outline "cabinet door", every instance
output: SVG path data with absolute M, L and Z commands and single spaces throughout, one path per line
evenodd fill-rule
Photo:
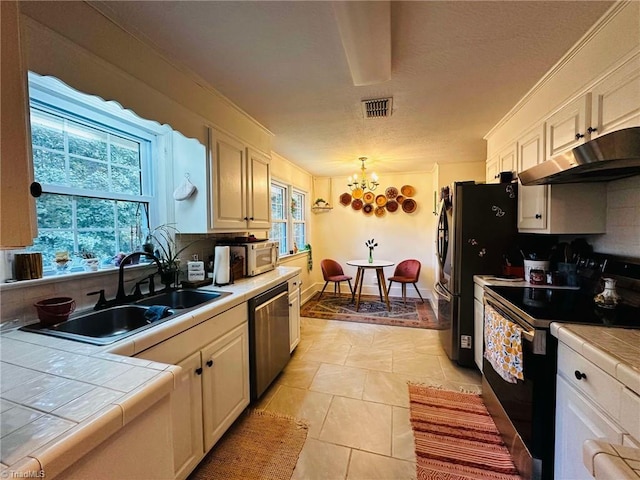
M 289 280 L 289 328 L 290 350 L 291 354 L 298 344 L 300 340 L 300 280 L 299 276 L 297 276 Z
M 252 229 L 271 229 L 271 211 L 270 188 L 271 181 L 270 170 L 270 158 L 251 149 L 247 149 L 248 163 L 248 175 L 247 179 L 248 185 L 248 217 L 249 215 L 248 227 Z
M 546 139 L 547 143 L 546 156 L 549 159 L 581 144 L 588 139 L 586 116 L 587 110 L 587 106 L 590 101 L 590 94 L 586 94 L 571 102 L 547 119 L 546 124 Z
M 212 178 L 210 183 L 211 187 L 211 212 L 210 227 L 215 230 L 226 230 L 235 229 L 239 231 L 247 230 L 247 203 L 245 149 L 242 143 L 228 136 L 212 130 L 210 142 L 210 160 L 212 164 L 211 172 Z
M 172 423 L 174 458 L 174 466 L 175 478 L 181 480 L 187 477 L 200 461 L 204 454 L 203 439 L 202 404 L 202 377 L 201 356 L 199 350 L 178 364 L 183 370 L 177 381 L 177 385 L 171 396 Z
M 498 160 L 497 156 L 487 160 L 486 165 L 486 183 L 499 183 L 499 175 Z
M 548 187 L 543 185 L 525 186 L 519 185 L 518 196 L 518 229 L 538 229 L 543 230 L 547 228 L 547 215 Z M 540 126 L 530 131 L 521 137 L 517 142 L 518 154 L 518 173 L 539 164 L 545 160 L 544 137 L 545 126 L 542 123 Z
M 204 444 L 206 452 L 213 446 L 249 403 L 249 367 L 248 344 L 248 324 L 243 324 L 201 350 L 202 360 L 202 367 Z
M 0 229 L 0 248 L 31 246 L 37 234 L 35 203 L 29 192 L 29 187 L 33 177 L 31 162 L 30 131 L 27 101 L 26 73 L 23 69 L 20 46 L 20 34 L 18 4 L 14 1 L 1 1 L 0 5 L 1 13 L 1 41 L 0 96 L 1 107 L 0 136 L 2 140 L 0 150 L 0 214 L 4 228 Z
M 482 364 L 484 345 L 483 333 L 484 323 L 484 307 L 483 302 L 475 298 L 474 299 L 474 360 L 478 368 L 482 373 Z
M 605 134 L 618 129 L 634 126 L 640 126 L 640 55 L 636 55 L 628 62 L 614 71 L 592 89 L 592 113 L 590 127 L 593 137 Z
M 517 152 L 516 143 L 514 143 L 509 145 L 500 152 L 498 156 L 498 166 L 499 170 L 498 174 L 501 172 L 515 172 L 517 165 Z
M 557 376 L 556 413 L 555 462 L 554 466 L 555 478 L 564 479 L 593 479 L 583 463 L 582 445 L 586 439 L 605 439 L 612 443 L 621 444 L 623 440 L 623 432 L 602 412 L 576 390 L 561 376 Z

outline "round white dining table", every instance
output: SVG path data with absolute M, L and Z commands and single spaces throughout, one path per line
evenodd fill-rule
M 384 275 L 384 268 L 393 266 L 394 262 L 383 260 L 374 260 L 370 262 L 366 259 L 358 260 L 349 260 L 346 262 L 348 265 L 357 267 L 357 271 L 355 283 L 352 295 L 352 302 L 355 297 L 356 305 L 356 311 L 358 311 L 361 297 L 361 293 L 365 270 L 370 269 L 375 269 L 380 297 L 380 301 L 386 303 L 388 311 L 391 310 L 386 283 Z

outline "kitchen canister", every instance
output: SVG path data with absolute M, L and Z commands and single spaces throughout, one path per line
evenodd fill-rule
M 524 259 L 524 277 L 525 281 L 531 282 L 531 270 L 541 270 L 545 272 L 549 270 L 550 262 L 547 260 L 544 261 L 540 260 L 530 260 Z
M 18 280 L 25 280 L 42 278 L 43 272 L 42 253 L 21 253 L 19 254 L 15 254 L 14 259 L 14 266 L 15 278 Z

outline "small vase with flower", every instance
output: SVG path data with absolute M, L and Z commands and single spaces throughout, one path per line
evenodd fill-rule
M 368 248 L 369 250 L 368 263 L 373 263 L 373 252 L 374 248 L 378 246 L 374 239 L 370 239 L 365 242 L 365 244 Z

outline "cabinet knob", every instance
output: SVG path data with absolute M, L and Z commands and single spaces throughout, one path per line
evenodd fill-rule
M 586 379 L 587 377 L 585 373 L 578 371 L 580 370 L 575 370 L 574 374 L 577 380 L 579 380 Z
M 587 132 L 591 134 L 592 133 L 593 133 L 597 132 L 597 128 L 589 127 L 587 130 Z
M 247 221 L 250 219 L 248 217 L 244 217 L 244 220 Z
M 213 359 L 212 361 L 211 359 L 207 361 L 206 364 L 208 367 L 212 367 L 214 362 L 213 363 Z
M 289 303 L 289 307 L 293 307 L 293 303 Z
M 498 174 L 497 173 L 494 177 L 495 179 L 500 178 L 500 175 Z
M 37 198 L 41 196 L 42 194 L 42 187 L 40 183 L 36 182 L 32 182 L 30 186 L 30 193 L 32 197 Z
M 537 219 L 541 219 L 542 217 L 542 215 L 538 213 L 539 214 L 535 214 L 535 218 Z
M 201 375 L 203 371 L 204 370 L 200 367 L 196 369 L 195 372 L 197 375 Z
M 576 140 L 578 140 L 582 138 L 584 138 L 585 135 L 580 133 L 577 133 L 575 136 Z
M 248 218 L 252 221 L 254 220 L 254 217 L 252 217 Z

